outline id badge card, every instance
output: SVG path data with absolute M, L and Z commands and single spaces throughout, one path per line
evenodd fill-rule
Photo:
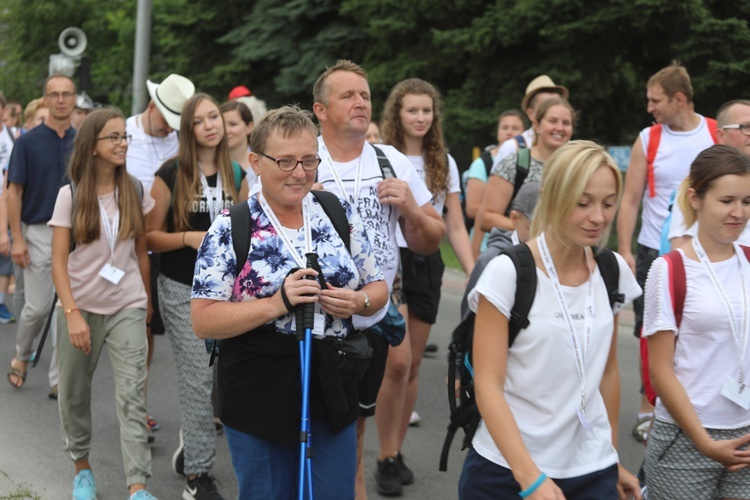
M 325 315 L 321 313 L 314 313 L 314 323 L 312 333 L 315 336 L 321 337 L 325 336 Z M 296 316 L 297 315 L 293 315 L 292 318 L 292 325 L 291 323 L 292 330 L 297 331 Z
M 108 263 L 99 271 L 99 276 L 116 285 L 117 285 L 124 275 L 124 271 L 114 266 L 110 263 Z
M 587 418 L 581 409 L 574 405 L 574 407 L 580 422 L 586 431 L 593 434 L 593 426 Z
M 750 387 L 748 387 L 731 377 L 726 379 L 720 394 L 746 410 L 750 410 Z

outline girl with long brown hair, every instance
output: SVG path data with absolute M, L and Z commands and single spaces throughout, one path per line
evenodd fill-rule
M 104 109 L 95 111 L 84 120 L 76 136 L 68 171 L 72 184 L 60 189 L 52 218 L 48 224 L 53 227 L 52 254 L 52 275 L 58 296 L 58 312 L 57 361 L 59 373 L 59 408 L 66 451 L 75 463 L 76 477 L 74 481 L 73 498 L 80 499 L 96 498 L 96 487 L 88 458 L 91 446 L 91 380 L 105 342 L 113 367 L 123 460 L 127 476 L 126 480 L 132 499 L 146 500 L 155 498 L 145 491 L 145 482 L 151 474 L 151 455 L 148 439 L 144 390 L 147 352 L 146 331 L 149 285 L 149 263 L 146 248 L 144 215 L 153 208 L 154 202 L 137 180 L 127 174 L 125 162 L 128 140 L 124 119 L 116 110 Z
M 240 166 L 230 160 L 223 116 L 216 101 L 208 95 L 199 93 L 187 100 L 181 112 L 180 142 L 177 156 L 169 160 L 158 170 L 151 192 L 157 204 L 147 219 L 147 236 L 149 249 L 163 254 L 158 281 L 159 302 L 166 331 L 170 339 L 178 368 L 182 426 L 180 446 L 173 456 L 173 469 L 189 479 L 182 498 L 200 498 L 204 492 L 216 493 L 215 481 L 209 474 L 215 455 L 215 427 L 211 396 L 213 371 L 209 366 L 209 356 L 202 341 L 195 336 L 190 319 L 190 296 L 197 250 L 215 217 L 238 201 L 247 199 L 248 187 L 243 181 L 245 173 Z
M 399 346 L 390 348 L 383 382 L 378 396 L 376 418 L 380 442 L 380 451 L 376 476 L 379 491 L 383 494 L 395 494 L 401 491 L 401 485 L 413 482 L 413 475 L 406 466 L 400 451 L 416 401 L 419 368 L 432 324 L 436 322 L 444 264 L 439 251 L 427 256 L 416 254 L 407 248 L 404 238 L 399 234 L 403 279 L 403 302 L 401 310 L 407 320 L 407 339 Z M 402 81 L 393 88 L 386 102 L 381 122 L 383 143 L 392 145 L 408 157 L 432 194 L 432 205 L 439 214 L 444 214 L 448 238 L 464 271 L 469 274 L 475 265 L 460 205 L 460 180 L 455 160 L 450 156 L 443 137 L 441 97 L 436 88 L 428 82 L 416 78 Z

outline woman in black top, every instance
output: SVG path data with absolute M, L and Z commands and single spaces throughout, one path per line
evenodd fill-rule
M 180 471 L 189 479 L 182 499 L 203 498 L 200 494 L 207 492 L 215 493 L 211 498 L 219 498 L 213 478 L 209 474 L 215 456 L 215 430 L 211 400 L 212 371 L 204 344 L 193 332 L 189 312 L 191 287 L 197 250 L 213 220 L 222 210 L 247 197 L 248 185 L 242 182 L 245 172 L 230 160 L 222 115 L 215 100 L 204 94 L 197 94 L 186 102 L 182 110 L 178 156 L 169 160 L 158 170 L 151 192 L 157 204 L 147 219 L 147 237 L 149 249 L 163 254 L 158 286 L 160 307 L 167 332 L 170 338 L 178 369 L 181 410 L 181 446 L 172 458 L 174 468 L 184 452 L 184 468 Z

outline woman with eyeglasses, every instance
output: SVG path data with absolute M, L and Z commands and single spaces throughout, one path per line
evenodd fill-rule
M 218 495 L 214 479 L 209 473 L 214 462 L 216 434 L 211 397 L 213 375 L 205 345 L 193 332 L 189 314 L 190 295 L 197 250 L 213 220 L 225 209 L 247 198 L 248 186 L 243 181 L 246 172 L 230 160 L 223 117 L 215 100 L 206 94 L 198 93 L 186 101 L 181 112 L 180 141 L 177 156 L 167 161 L 157 172 L 151 191 L 156 203 L 154 210 L 147 216 L 147 239 L 150 250 L 161 253 L 161 268 L 157 283 L 160 309 L 165 328 L 171 342 L 178 371 L 181 414 L 181 444 L 173 456 L 173 469 L 188 478 L 183 499 L 201 498 L 207 492 Z
M 319 164 L 317 130 L 308 112 L 288 106 L 268 112 L 256 125 L 252 135 L 250 160 L 253 170 L 263 180 L 260 192 L 252 195 L 244 208 L 249 211 L 249 227 L 233 228 L 230 215 L 221 215 L 209 230 L 199 250 L 192 295 L 192 317 L 195 330 L 203 338 L 221 339 L 218 361 L 218 379 L 222 418 L 239 486 L 239 498 L 296 498 L 301 409 L 300 378 L 300 349 L 295 335 L 300 327 L 293 312 L 300 305 L 314 303 L 315 325 L 313 330 L 310 395 L 313 488 L 315 499 L 354 499 L 356 461 L 356 422 L 359 412 L 357 384 L 369 362 L 371 351 L 364 335 L 354 329 L 351 318 L 355 314 L 370 316 L 381 310 L 387 299 L 387 287 L 356 209 L 333 194 L 311 190 Z M 238 256 L 233 245 L 237 231 L 250 231 L 247 254 Z M 306 252 L 316 252 L 322 275 L 307 267 Z
M 155 498 L 144 489 L 146 481 L 151 475 L 151 455 L 148 439 L 144 390 L 147 351 L 146 334 L 150 286 L 144 215 L 154 207 L 154 201 L 139 182 L 127 173 L 125 163 L 128 140 L 124 118 L 115 110 L 103 109 L 92 112 L 83 122 L 76 136 L 68 171 L 72 184 L 60 188 L 52 217 L 48 224 L 53 228 L 52 251 L 52 277 L 59 298 L 57 320 L 58 401 L 66 453 L 74 460 L 76 474 L 73 487 L 73 499 L 96 499 L 96 488 L 89 457 L 91 446 L 91 395 L 92 377 L 105 343 L 113 368 L 123 461 L 131 499 L 146 500 Z

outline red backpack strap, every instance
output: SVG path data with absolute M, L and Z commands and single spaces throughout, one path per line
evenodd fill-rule
M 744 252 L 746 257 L 747 257 L 748 261 L 750 261 L 750 247 L 742 245 L 740 245 L 740 246 Z
M 655 197 L 654 163 L 659 145 L 662 131 L 662 127 L 661 124 L 655 124 L 649 128 L 649 142 L 647 150 L 647 176 L 649 191 L 649 197 Z
M 717 132 L 717 124 L 716 120 L 709 118 L 706 117 L 705 119 L 712 139 L 714 144 L 718 143 Z
M 663 255 L 668 264 L 669 276 L 669 286 L 675 318 L 676 324 L 679 329 L 681 323 L 684 305 L 686 290 L 686 277 L 683 258 L 681 252 L 674 250 Z

